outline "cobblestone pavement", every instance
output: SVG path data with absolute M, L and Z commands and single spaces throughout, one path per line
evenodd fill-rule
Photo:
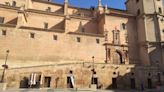
M 164 92 L 164 91 L 156 91 L 158 90 L 150 91 L 140 91 L 128 90 L 130 91 L 117 90 L 113 91 L 115 90 L 101 90 L 93 91 L 82 89 L 84 90 L 80 90 L 66 89 L 9 89 L 11 90 L 1 91 L 0 89 L 0 92 Z

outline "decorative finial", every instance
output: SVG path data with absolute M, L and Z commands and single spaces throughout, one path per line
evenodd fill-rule
M 106 2 L 105 8 L 107 11 L 108 7 L 107 3 Z
M 108 11 L 108 6 L 106 2 L 105 7 L 105 13 L 109 12 Z
M 102 7 L 102 3 L 101 0 L 98 0 L 98 7 Z
M 64 0 L 64 3 L 68 3 L 68 0 Z

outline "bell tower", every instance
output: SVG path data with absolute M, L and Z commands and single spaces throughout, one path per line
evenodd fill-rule
M 138 43 L 138 48 L 140 49 L 136 52 L 139 53 L 139 57 L 140 61 L 139 63 L 143 65 L 156 65 L 158 61 L 160 64 L 160 65 L 164 64 L 164 50 L 163 46 L 164 40 L 164 22 L 163 18 L 164 20 L 163 14 L 164 16 L 163 9 L 163 0 L 127 0 L 126 3 L 127 12 L 132 14 L 135 15 L 136 19 L 136 26 L 137 38 L 136 42 Z M 135 51 L 134 53 L 136 53 Z

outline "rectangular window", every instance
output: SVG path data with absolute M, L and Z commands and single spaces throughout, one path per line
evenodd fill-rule
M 51 7 L 49 7 L 45 10 L 48 12 L 51 12 Z
M 9 2 L 5 2 L 5 5 L 10 6 L 10 3 Z
M 6 36 L 7 32 L 6 34 L 6 30 L 2 30 L 2 35 L 5 36 Z
M 82 27 L 81 32 L 85 32 L 85 28 L 83 28 Z
M 45 22 L 44 25 L 44 29 L 48 29 L 48 23 Z
M 33 39 L 35 38 L 35 33 L 30 33 L 30 38 L 34 38 Z
M 4 17 L 0 17 L 0 23 L 4 23 Z
M 137 15 L 140 15 L 140 9 L 137 10 Z
M 162 10 L 159 6 L 159 12 L 161 15 L 162 11 Z
M 57 35 L 53 35 L 53 40 L 58 40 L 58 39 Z
M 13 7 L 16 7 L 16 1 L 13 1 L 12 4 Z
M 96 39 L 96 43 L 99 44 L 100 42 L 100 40 L 98 39 Z
M 80 37 L 77 37 L 77 42 L 81 42 L 81 41 Z
M 118 40 L 118 33 L 115 33 L 114 37 L 115 35 L 115 40 Z
M 122 29 L 125 30 L 126 30 L 126 24 L 124 23 L 122 23 Z

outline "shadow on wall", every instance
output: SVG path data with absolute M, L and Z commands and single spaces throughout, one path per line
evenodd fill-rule
M 116 91 L 113 92 L 121 92 L 116 90 L 118 90 L 118 89 L 127 90 L 138 90 L 142 91 L 147 90 L 156 90 L 156 88 L 158 88 L 162 89 L 164 82 L 163 77 L 160 72 L 157 72 L 157 67 L 153 68 L 154 67 L 136 67 L 132 69 L 131 72 L 128 73 L 123 76 L 121 76 L 120 77 L 119 72 L 113 72 L 113 76 L 111 80 L 112 80 L 112 84 L 107 87 L 106 89 L 108 90 L 111 89 Z
M 64 10 L 64 7 L 63 7 L 59 9 L 53 12 L 56 14 L 63 14 Z
M 83 24 L 81 20 L 79 23 L 79 25 L 77 30 L 74 31 L 76 32 L 89 33 L 99 34 L 98 23 L 94 20 L 92 20 L 88 22 L 84 24 Z M 96 31 L 95 32 L 95 30 L 96 30 Z
M 134 77 L 136 77 L 134 72 L 132 69 L 131 72 L 127 74 L 123 75 L 125 76 L 120 76 L 118 71 L 117 73 L 115 72 L 113 72 L 112 84 L 107 87 L 106 89 L 125 89 L 123 90 L 132 89 L 136 89 L 136 78 Z
M 55 25 L 48 29 L 51 29 L 49 30 L 58 29 L 63 29 L 64 31 L 64 26 L 65 20 L 62 21 Z
M 18 20 L 18 17 L 15 18 L 11 20 L 6 22 L 6 24 L 12 24 L 16 25 Z

